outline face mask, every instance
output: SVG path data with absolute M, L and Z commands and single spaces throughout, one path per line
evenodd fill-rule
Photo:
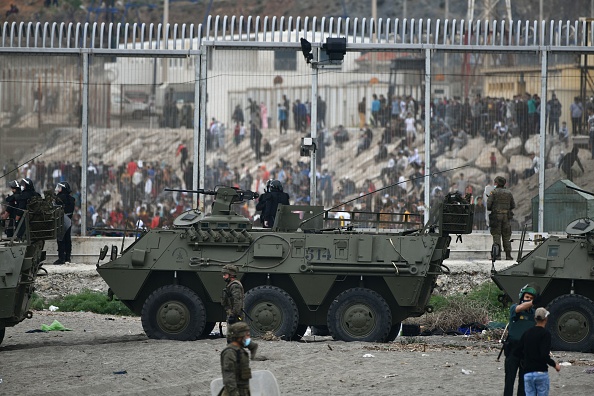
M 248 339 L 244 339 L 243 344 L 244 347 L 248 347 L 249 346 L 251 342 L 251 338 L 246 338 Z
M 227 283 L 229 283 L 231 280 L 231 278 L 229 277 L 225 278 L 224 277 L 224 281 Z

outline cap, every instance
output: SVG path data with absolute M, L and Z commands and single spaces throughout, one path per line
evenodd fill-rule
M 545 309 L 546 308 L 541 307 L 539 308 L 537 308 L 535 312 L 535 319 L 540 321 L 544 320 L 549 316 L 550 312 Z

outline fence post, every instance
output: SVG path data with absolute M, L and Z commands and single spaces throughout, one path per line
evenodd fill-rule
M 82 55 L 82 60 L 83 64 L 82 71 L 83 76 L 82 93 L 81 125 L 82 131 L 82 156 L 81 189 L 81 236 L 86 236 L 87 226 L 87 195 L 87 179 L 88 157 L 88 109 L 89 87 L 89 50 L 83 50 Z

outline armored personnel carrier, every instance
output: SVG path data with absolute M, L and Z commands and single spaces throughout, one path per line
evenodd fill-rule
M 556 350 L 579 351 L 594 351 L 594 219 L 583 218 L 572 221 L 566 228 L 566 236 L 553 236 L 540 240 L 538 246 L 527 254 L 523 256 L 523 249 L 526 233 L 522 234 L 517 263 L 501 271 L 492 270 L 492 279 L 504 293 L 503 300 L 519 301 L 518 292 L 524 286 L 530 283 L 539 293 L 537 305 L 547 307 L 551 314 L 548 321 L 547 326 L 552 336 L 552 348 Z
M 44 241 L 57 238 L 63 231 L 64 214 L 62 208 L 53 206 L 53 195 L 46 193 L 46 199 L 36 197 L 32 198 L 28 205 L 28 209 L 23 213 L 22 219 L 14 231 L 14 236 L 9 239 L 0 239 L 0 344 L 4 337 L 6 327 L 12 327 L 33 315 L 29 309 L 36 278 L 46 257 L 44 249 Z M 16 236 L 21 228 L 25 228 L 23 235 L 19 240 Z M 12 223 L 7 226 L 12 227 Z
M 209 334 L 217 323 L 226 320 L 221 305 L 224 283 L 220 272 L 225 264 L 238 265 L 245 292 L 245 316 L 255 337 L 270 332 L 287 340 L 300 338 L 308 326 L 327 326 L 333 338 L 346 341 L 386 341 L 395 337 L 404 318 L 421 315 L 430 308 L 428 302 L 438 276 L 448 270 L 443 263 L 449 254 L 450 234 L 469 234 L 472 229 L 473 207 L 458 195 L 450 195 L 431 215 L 431 221 L 414 229 L 405 229 L 408 223 L 394 221 L 395 214 L 355 212 L 335 218 L 321 206 L 279 205 L 273 228 L 255 228 L 250 220 L 236 213 L 234 204 L 257 198 L 257 193 L 219 186 L 216 190 L 197 190 L 199 194 L 214 196 L 211 212 L 206 214 L 194 209 L 176 218 L 172 229 L 151 229 L 119 255 L 116 246 L 112 246 L 110 260 L 96 269 L 109 286 L 109 292 L 140 316 L 147 336 L 160 339 L 193 340 Z M 109 249 L 105 246 L 99 258 L 104 259 Z

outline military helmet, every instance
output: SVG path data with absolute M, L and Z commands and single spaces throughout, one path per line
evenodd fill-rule
M 271 180 L 270 183 L 270 187 L 273 191 L 277 191 L 281 192 L 283 191 L 283 187 L 281 182 L 278 180 Z
M 65 181 L 63 182 L 58 183 L 55 189 L 56 193 L 62 192 L 62 191 L 68 194 L 72 193 L 71 192 L 71 188 L 68 182 Z
M 233 324 L 228 326 L 227 331 L 227 337 L 230 338 L 240 338 L 244 336 L 250 329 L 250 327 L 247 323 L 243 322 L 237 322 Z
M 237 276 L 238 271 L 238 267 L 236 265 L 228 264 L 224 266 L 223 267 L 221 271 L 224 274 L 228 274 L 233 276 Z
M 15 189 L 20 189 L 20 182 L 19 184 L 18 180 L 14 180 L 9 183 L 9 187 Z
M 535 286 L 531 284 L 527 284 L 520 290 L 519 297 L 519 298 L 521 301 L 525 293 L 528 293 L 534 296 L 535 297 L 539 294 Z
M 501 176 L 497 176 L 494 180 L 496 185 L 504 187 L 506 183 L 506 179 L 505 178 Z
M 30 178 L 23 178 L 21 181 L 21 185 L 22 185 L 24 190 L 30 190 L 34 191 L 35 190 L 33 182 Z

